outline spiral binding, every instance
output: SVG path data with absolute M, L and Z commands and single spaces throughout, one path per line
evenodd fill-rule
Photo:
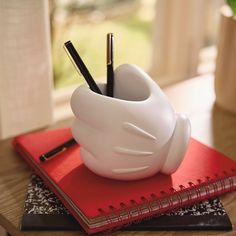
M 112 224 L 123 221 L 126 226 L 139 218 L 146 218 L 150 217 L 156 213 L 162 213 L 168 210 L 171 210 L 178 207 L 183 207 L 191 204 L 214 196 L 220 194 L 236 189 L 234 177 L 236 173 L 236 171 L 233 167 L 229 172 L 225 171 L 220 174 L 215 174 L 213 178 L 207 176 L 203 179 L 196 179 L 196 183 L 192 182 L 188 182 L 188 186 L 180 185 L 178 189 L 171 187 L 168 192 L 160 189 L 158 196 L 154 193 L 152 193 L 148 196 L 141 196 L 139 200 L 140 204 L 132 198 L 128 203 L 120 202 L 119 207 L 120 208 L 116 208 L 111 205 L 108 207 L 109 211 L 99 208 L 98 211 L 100 215 L 105 217 L 107 224 Z M 225 186 L 227 185 L 226 180 L 230 186 Z M 184 197 L 187 197 L 187 200 L 184 200 Z

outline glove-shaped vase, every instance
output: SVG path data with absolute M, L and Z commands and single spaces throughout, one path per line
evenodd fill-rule
M 149 177 L 159 172 L 166 174 L 170 174 L 176 171 L 183 159 L 190 139 L 190 123 L 187 117 L 183 115 L 175 113 L 168 100 L 160 88 L 145 72 L 135 65 L 123 64 L 115 70 L 115 78 L 114 97 L 105 96 L 95 93 L 85 84 L 77 88 L 74 92 L 71 99 L 71 107 L 76 118 L 72 126 L 72 134 L 81 147 L 80 151 L 83 162 L 89 169 L 100 176 L 121 180 L 134 180 Z M 101 90 L 105 95 L 106 84 L 99 84 Z

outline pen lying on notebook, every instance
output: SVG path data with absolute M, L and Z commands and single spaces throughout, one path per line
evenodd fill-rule
M 44 162 L 45 161 L 49 159 L 50 158 L 54 157 L 64 151 L 71 146 L 77 143 L 76 142 L 72 137 L 69 141 L 68 139 L 67 141 L 63 143 L 51 150 L 44 154 L 39 157 L 40 161 Z

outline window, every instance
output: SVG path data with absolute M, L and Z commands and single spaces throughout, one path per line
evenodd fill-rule
M 76 0 L 67 1 L 59 0 L 51 1 L 51 9 L 52 47 L 53 55 L 54 83 L 56 89 L 84 82 L 83 78 L 77 74 L 62 47 L 65 41 L 71 40 L 79 52 L 93 77 L 97 79 L 101 78 L 105 78 L 106 72 L 106 34 L 110 32 L 114 33 L 114 54 L 115 66 L 124 63 L 131 63 L 136 64 L 148 71 L 151 59 L 152 35 L 152 23 L 154 15 L 154 8 L 155 0 L 142 0 L 144 1 L 134 0 L 123 1 L 117 0 L 88 0 L 90 1 Z

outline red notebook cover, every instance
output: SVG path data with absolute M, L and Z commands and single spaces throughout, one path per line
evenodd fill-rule
M 80 158 L 79 145 L 74 145 L 64 152 L 48 161 L 43 163 L 39 161 L 39 156 L 47 152 L 72 137 L 69 129 L 59 129 L 28 134 L 16 137 L 13 142 L 14 148 L 20 155 L 36 172 L 45 182 L 52 191 L 56 194 L 71 213 L 81 225 L 88 233 L 93 233 L 117 227 L 179 207 L 191 204 L 195 202 L 231 191 L 236 189 L 236 163 L 222 154 L 191 138 L 189 147 L 183 162 L 179 168 L 174 174 L 170 175 L 157 174 L 151 178 L 135 181 L 121 181 L 108 179 L 98 176 L 85 167 Z

